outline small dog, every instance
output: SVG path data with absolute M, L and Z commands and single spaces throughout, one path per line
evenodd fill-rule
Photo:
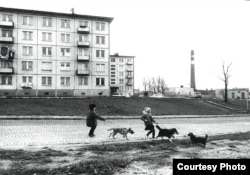
M 164 129 L 160 128 L 157 124 L 156 126 L 159 131 L 158 136 L 157 135 L 156 140 L 159 136 L 160 137 L 163 139 L 163 137 L 168 137 L 170 142 L 172 142 L 172 137 L 173 139 L 175 134 L 179 134 L 176 128 L 168 129 Z
M 128 140 L 127 134 L 130 133 L 130 134 L 134 134 L 134 131 L 130 128 L 126 129 L 128 128 L 112 128 L 107 130 L 109 131 L 113 130 L 112 131 L 109 136 L 110 138 L 111 134 L 115 140 L 115 137 L 114 136 L 118 133 L 122 135 L 124 139 L 125 138 Z
M 199 137 L 195 136 L 192 132 L 187 135 L 190 137 L 190 138 L 192 145 L 197 144 L 203 144 L 204 145 L 204 149 L 205 148 L 208 137 L 208 135 L 207 135 L 204 137 Z

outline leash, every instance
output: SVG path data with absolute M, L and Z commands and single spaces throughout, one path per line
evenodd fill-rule
M 108 121 L 111 123 L 119 127 L 123 127 L 122 126 L 114 122 Z

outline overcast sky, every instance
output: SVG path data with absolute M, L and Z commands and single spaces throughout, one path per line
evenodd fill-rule
M 142 87 L 142 79 L 161 76 L 166 80 L 168 87 L 178 87 L 182 85 L 185 87 L 190 87 L 190 58 L 191 50 L 194 50 L 195 55 L 196 87 L 199 89 L 210 89 L 223 88 L 223 83 L 218 77 L 222 77 L 222 61 L 229 65 L 232 61 L 230 72 L 232 76 L 229 83 L 229 88 L 250 88 L 250 1 L 238 0 L 62 0 L 58 1 L 46 0 L 0 0 L 0 6 L 7 7 L 41 10 L 70 13 L 70 8 L 75 8 L 75 13 L 81 14 L 113 17 L 114 19 L 111 25 L 111 31 L 110 50 L 112 55 L 117 52 L 121 55 L 129 55 L 136 56 L 135 61 L 135 88 Z

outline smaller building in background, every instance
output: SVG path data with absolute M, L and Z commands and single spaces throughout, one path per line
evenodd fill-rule
M 232 89 L 228 89 L 228 99 L 248 99 L 249 95 L 249 89 L 247 88 L 234 88 Z M 217 98 L 221 98 L 223 99 L 225 95 L 224 92 L 226 91 L 223 89 L 216 89 L 215 92 L 215 97 Z
M 122 56 L 117 53 L 113 55 L 110 55 L 110 91 L 112 96 L 114 93 L 118 94 L 117 93 L 122 96 L 130 96 L 134 95 L 134 60 L 135 56 Z

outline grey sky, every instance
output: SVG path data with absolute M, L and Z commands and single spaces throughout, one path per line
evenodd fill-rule
M 231 72 L 232 76 L 229 84 L 229 88 L 240 87 L 250 87 L 250 81 L 248 77 L 250 74 L 249 64 L 250 60 L 250 2 L 242 0 L 218 0 L 214 1 L 198 0 L 132 0 L 64 0 L 57 1 L 44 0 L 1 0 L 1 6 L 8 7 L 63 12 L 70 13 L 70 8 L 75 8 L 76 13 L 83 14 L 114 17 L 111 27 L 111 41 L 110 39 L 111 54 L 118 52 L 122 55 L 131 55 L 136 56 L 135 64 L 135 88 L 141 87 L 143 77 L 156 77 L 160 76 L 166 79 L 168 87 L 190 86 L 190 54 L 193 49 L 195 53 L 196 73 L 196 87 L 199 89 L 223 88 L 223 82 L 216 77 L 221 75 L 222 59 L 228 64 L 232 62 Z

